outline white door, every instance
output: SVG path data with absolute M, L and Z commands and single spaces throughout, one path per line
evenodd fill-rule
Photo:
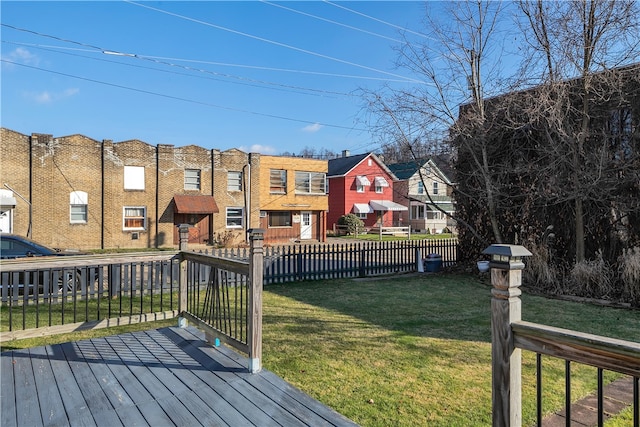
M 311 239 L 312 237 L 311 216 L 311 212 L 307 211 L 305 212 L 301 212 L 301 218 L 300 239 Z

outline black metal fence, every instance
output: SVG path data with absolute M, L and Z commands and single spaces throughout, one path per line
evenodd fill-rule
M 280 283 L 307 280 L 320 280 L 338 278 L 358 277 L 416 271 L 418 264 L 430 254 L 439 254 L 443 267 L 455 265 L 458 259 L 458 239 L 452 239 L 364 242 L 360 241 L 336 244 L 308 244 L 264 247 L 264 284 Z M 216 249 L 203 251 L 219 257 L 234 259 L 248 259 L 248 249 Z

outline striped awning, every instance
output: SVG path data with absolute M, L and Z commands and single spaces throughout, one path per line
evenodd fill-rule
M 362 175 L 356 177 L 356 183 L 361 186 L 370 186 L 370 182 L 366 176 Z
M 362 214 L 367 213 L 373 213 L 374 211 L 369 204 L 365 203 L 354 203 L 353 208 L 353 212 Z
M 409 207 L 391 201 L 385 200 L 370 200 L 369 205 L 376 211 L 407 211 Z
M 375 177 L 374 180 L 376 186 L 379 187 L 389 187 L 389 184 L 384 177 Z

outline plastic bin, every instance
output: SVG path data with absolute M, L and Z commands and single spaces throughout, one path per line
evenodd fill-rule
M 426 256 L 424 260 L 424 266 L 426 272 L 438 272 L 442 270 L 443 263 L 441 255 L 433 253 Z

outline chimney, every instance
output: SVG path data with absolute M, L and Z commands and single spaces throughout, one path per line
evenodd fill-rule
M 350 155 L 350 151 L 348 150 L 343 150 L 342 152 L 342 156 L 343 158 L 351 156 Z

